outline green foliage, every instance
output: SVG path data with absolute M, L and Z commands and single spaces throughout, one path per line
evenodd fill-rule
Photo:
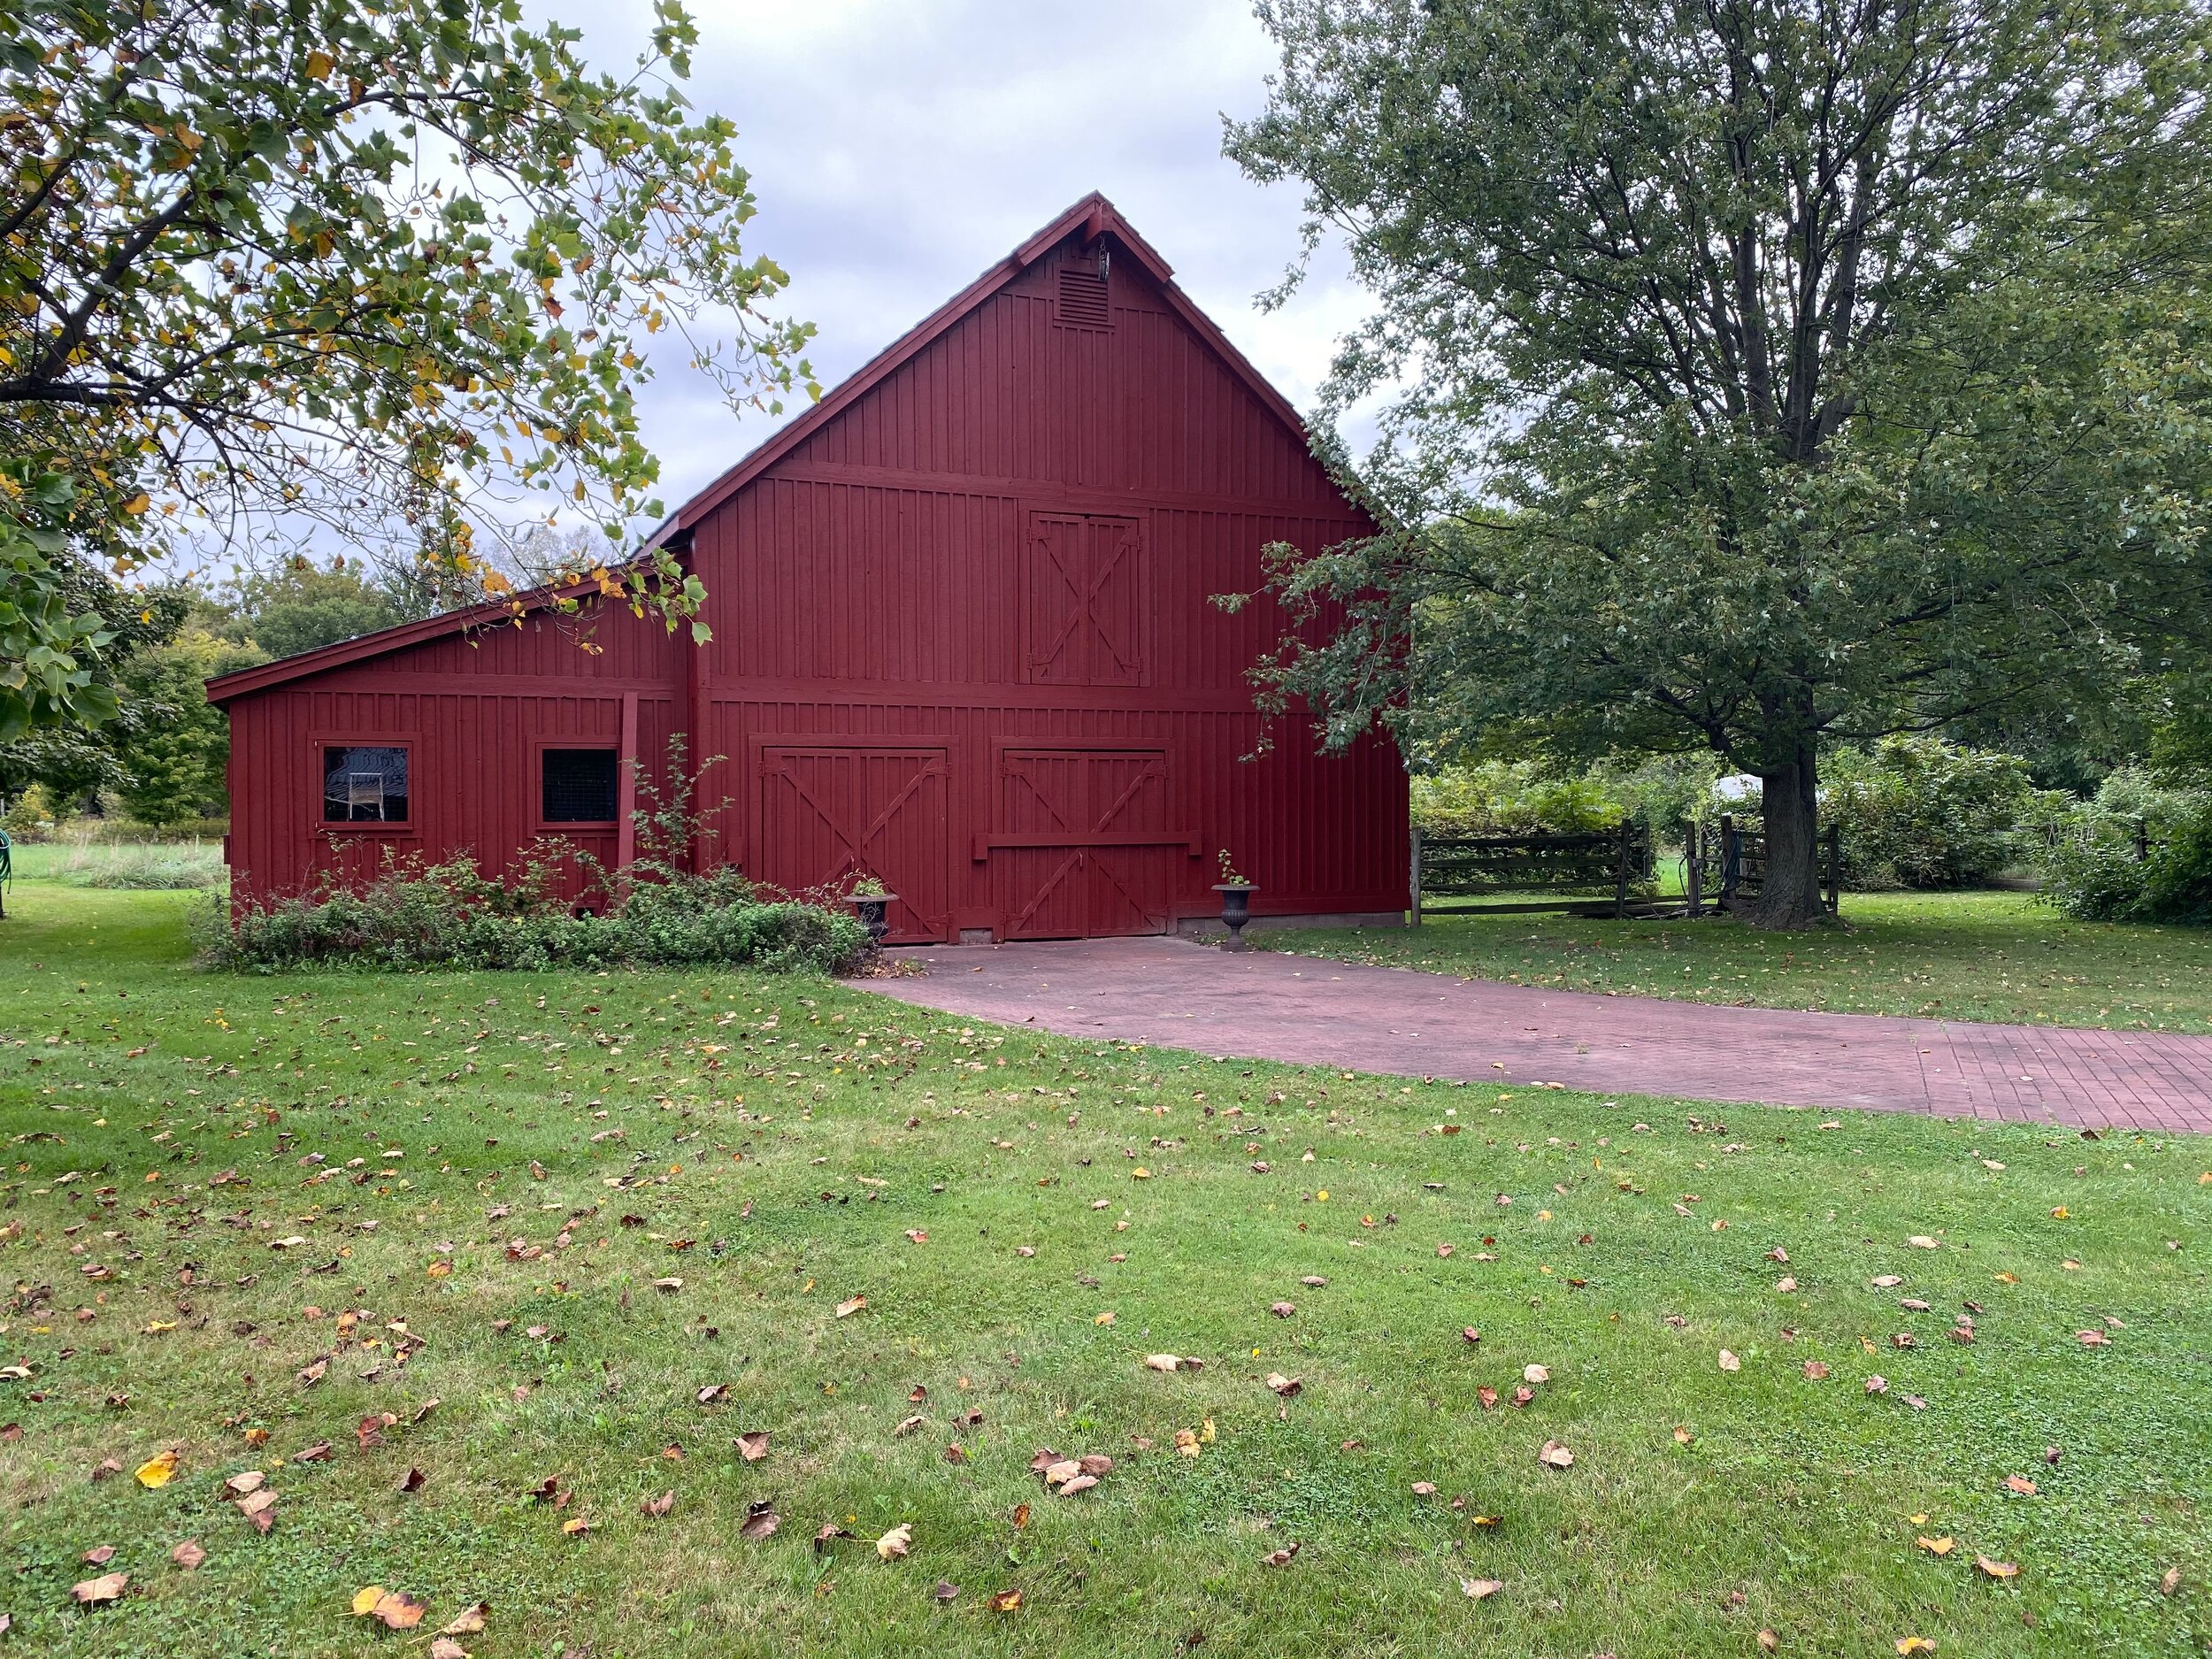
M 1824 809 L 1828 820 L 1839 827 L 1846 884 L 1857 887 L 1953 888 L 1984 881 L 2026 861 L 2034 849 L 2023 843 L 2023 830 L 2038 796 L 2025 762 L 2016 756 L 1974 750 L 1928 737 L 1892 737 L 1864 751 L 1840 749 L 1828 757 Z
M 1623 803 L 1594 776 L 1562 777 L 1549 774 L 1539 762 L 1494 760 L 1453 767 L 1411 779 L 1412 820 L 1426 833 L 1441 835 L 1501 836 L 1580 833 L 1610 829 L 1624 817 Z
M 225 816 L 228 810 L 227 772 L 230 734 L 228 716 L 205 701 L 206 681 L 265 659 L 261 649 L 226 642 L 202 630 L 193 630 L 172 644 L 143 652 L 125 662 L 119 677 L 143 713 L 117 744 L 117 757 L 127 777 L 119 790 L 123 803 L 135 820 L 158 828 L 202 818 Z
M 2212 926 L 2212 799 L 2199 797 L 2193 809 L 2177 816 L 2161 836 L 2151 838 L 2145 857 L 2138 858 L 2131 837 L 2093 833 L 2062 838 L 2051 848 L 2045 860 L 2044 895 L 2063 913 L 2079 919 Z
M 227 879 L 219 846 L 189 843 L 139 845 L 111 849 L 85 846 L 72 849 L 44 865 L 43 873 L 68 885 L 93 888 L 131 890 L 197 890 L 220 886 Z
M 513 871 L 488 878 L 465 856 L 434 864 L 392 858 L 367 885 L 246 908 L 234 918 L 219 900 L 204 910 L 199 928 L 202 963 L 216 971 L 265 973 L 310 966 L 357 967 L 380 970 L 596 968 L 651 965 L 742 964 L 772 972 L 838 972 L 856 963 L 870 941 L 856 920 L 805 902 L 763 901 L 738 872 L 726 869 L 707 876 L 620 881 L 603 913 L 579 912 L 555 895 L 560 849 L 549 846 Z
M 357 541 L 390 545 L 503 590 L 471 549 L 480 530 L 511 520 L 516 503 L 580 511 L 605 529 L 604 557 L 661 510 L 649 496 L 658 466 L 640 440 L 635 404 L 648 337 L 674 326 L 729 402 L 772 408 L 795 386 L 818 392 L 799 353 L 810 331 L 764 313 L 787 279 L 740 241 L 756 204 L 727 119 L 694 113 L 680 91 L 697 30 L 673 0 L 657 0 L 644 53 L 626 75 L 593 71 L 572 28 L 527 24 L 518 0 L 305 0 L 277 6 L 253 0 L 19 0 L 0 13 L 0 435 L 59 450 L 119 504 L 176 513 L 212 534 L 234 537 L 277 515 L 316 515 Z M 663 554 L 607 580 L 631 604 L 694 618 L 703 591 Z
M 97 672 L 101 650 L 116 638 L 114 631 L 98 611 L 72 602 L 83 596 L 71 584 L 67 527 L 75 492 L 72 480 L 21 459 L 0 465 L 0 743 L 12 742 L 36 731 L 96 726 L 115 718 L 118 709 L 114 695 Z
M 1362 480 L 1386 531 L 1327 551 L 1277 549 L 1272 584 L 1299 625 L 1259 669 L 1269 692 L 1322 710 L 1326 741 L 1342 744 L 1379 718 L 1423 740 L 1502 724 L 1559 753 L 1665 751 L 1692 741 L 1765 780 L 1770 877 L 1754 920 L 1791 926 L 1812 918 L 1820 752 L 1998 708 L 2096 706 L 2142 664 L 2205 648 L 2212 620 L 2212 562 L 2203 556 L 2208 443 L 2206 187 L 2212 179 L 2211 17 L 2180 0 L 2049 6 L 2034 0 L 1840 10 L 1809 0 L 1691 5 L 1672 0 L 1274 0 L 1261 11 L 1283 54 L 1264 115 L 1230 128 L 1228 151 L 1255 179 L 1302 183 L 1314 231 L 1341 233 L 1377 311 L 1340 351 L 1324 413 L 1395 394 Z
M 257 647 L 271 657 L 282 658 L 349 640 L 432 613 L 429 608 L 414 605 L 390 580 L 362 562 L 340 557 L 326 565 L 303 558 L 287 559 L 273 570 L 245 572 L 222 591 L 221 597 L 231 614 L 221 629 L 227 637 Z

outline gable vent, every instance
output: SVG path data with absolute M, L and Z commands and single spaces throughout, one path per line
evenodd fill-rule
M 1062 265 L 1056 272 L 1056 322 L 1064 326 L 1102 330 L 1112 327 L 1109 280 L 1092 269 L 1078 265 Z

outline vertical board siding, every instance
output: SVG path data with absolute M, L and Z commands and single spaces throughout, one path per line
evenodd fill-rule
M 1144 930 L 1217 911 L 1216 854 L 1223 849 L 1259 887 L 1258 912 L 1398 911 L 1406 889 L 1407 783 L 1394 749 L 1373 738 L 1325 758 L 1302 717 L 1281 721 L 1265 754 L 1246 672 L 1286 623 L 1265 596 L 1231 613 L 1211 600 L 1263 587 L 1262 549 L 1278 541 L 1317 552 L 1369 527 L 1290 427 L 1187 322 L 1133 257 L 1112 265 L 1110 328 L 1058 326 L 1050 296 L 1071 245 L 1010 279 L 695 525 L 689 561 L 707 587 L 711 641 L 699 649 L 616 606 L 427 641 L 240 697 L 231 704 L 234 890 L 265 900 L 360 877 L 383 857 L 471 856 L 488 870 L 511 868 L 541 833 L 537 753 L 549 740 L 617 742 L 624 696 L 639 697 L 639 757 L 659 786 L 667 739 L 683 733 L 700 781 L 701 856 L 795 891 L 877 874 L 898 893 L 894 937 L 946 939 L 976 927 L 1040 936 Z M 403 830 L 321 832 L 314 744 L 381 739 L 412 746 L 414 821 Z M 1031 538 L 1041 522 L 1092 540 L 1064 567 L 1108 573 L 1094 612 L 1116 641 L 1135 641 L 1134 670 L 1095 639 L 1039 665 L 1026 636 L 1076 603 L 1068 592 L 1039 588 Z M 1088 848 L 982 847 L 978 837 L 1052 833 L 1068 818 L 1123 841 Z M 614 833 L 584 829 L 569 839 L 611 864 Z M 1132 583 L 1108 562 L 1116 537 L 1129 545 Z

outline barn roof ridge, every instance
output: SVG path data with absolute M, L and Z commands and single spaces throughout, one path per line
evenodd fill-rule
M 1173 280 L 1172 269 L 1101 191 L 1093 190 L 1073 203 L 788 423 L 770 435 L 660 523 L 641 543 L 641 552 L 668 544 L 790 453 L 1079 230 L 1087 246 L 1110 232 L 1157 284 L 1171 307 L 1261 403 L 1305 443 L 1310 433 L 1303 417 Z M 219 677 L 207 684 L 208 700 L 219 705 L 245 695 L 478 626 L 517 620 L 517 604 L 532 612 L 591 588 L 588 583 L 557 589 L 541 588 L 507 599 L 449 611 Z

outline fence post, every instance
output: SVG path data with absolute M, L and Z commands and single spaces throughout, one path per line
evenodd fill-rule
M 2135 820 L 2135 857 L 2137 862 L 2147 862 L 2148 848 L 2147 818 L 2139 815 Z
M 1414 825 L 1409 829 L 1409 900 L 1410 926 L 1417 927 L 1422 923 L 1422 852 L 1423 833 L 1419 826 Z
M 1624 814 L 1617 829 L 1617 871 L 1616 919 L 1625 919 L 1630 884 L 1630 821 Z
M 1839 915 L 1840 868 L 1839 826 L 1832 823 L 1827 826 L 1824 838 L 1826 859 L 1825 907 L 1831 914 Z
M 1693 821 L 1688 827 L 1685 860 L 1686 876 L 1685 891 L 1686 917 L 1694 919 L 1701 915 L 1702 838 L 1701 825 Z
M 1724 814 L 1720 817 L 1718 833 L 1722 872 L 1721 888 L 1718 904 L 1723 910 L 1732 910 L 1740 874 L 1740 864 L 1732 815 Z

